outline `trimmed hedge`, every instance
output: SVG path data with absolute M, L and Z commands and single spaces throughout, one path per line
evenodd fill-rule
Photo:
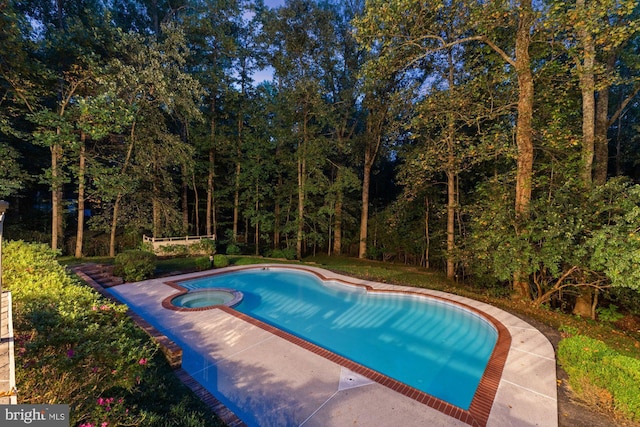
M 215 268 L 219 268 L 228 266 L 229 264 L 229 260 L 227 256 L 225 255 L 219 254 L 215 254 L 213 260 L 213 264 Z
M 560 342 L 557 355 L 558 360 L 569 376 L 569 383 L 573 389 L 589 403 L 594 404 L 608 410 L 614 410 L 619 412 L 634 421 L 640 421 L 640 360 L 620 354 L 608 347 L 604 342 L 584 336 L 578 335 L 564 339 Z
M 115 259 L 115 265 L 114 274 L 121 277 L 128 282 L 134 282 L 143 280 L 151 277 L 155 270 L 157 257 L 152 253 L 147 251 L 137 250 L 128 250 L 117 255 Z

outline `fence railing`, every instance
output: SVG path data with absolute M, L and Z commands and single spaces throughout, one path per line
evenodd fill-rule
M 151 244 L 154 251 L 164 246 L 178 245 L 187 246 L 192 244 L 197 243 L 205 239 L 216 240 L 215 234 L 210 235 L 192 236 L 166 237 L 159 238 L 143 235 L 143 242 Z

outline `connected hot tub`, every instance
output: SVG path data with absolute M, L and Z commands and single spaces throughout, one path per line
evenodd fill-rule
M 232 307 L 240 303 L 243 298 L 242 292 L 233 289 L 225 288 L 210 288 L 199 290 L 192 290 L 172 298 L 170 302 L 175 307 L 187 309 L 200 309 L 223 305 Z

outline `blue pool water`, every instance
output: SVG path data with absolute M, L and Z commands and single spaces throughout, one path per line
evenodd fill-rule
M 180 282 L 186 289 L 217 288 L 231 288 L 242 292 L 245 298 L 234 309 L 279 328 L 461 408 L 468 409 L 497 340 L 497 331 L 488 321 L 465 309 L 439 300 L 409 295 L 369 293 L 365 289 L 333 282 L 323 282 L 313 274 L 291 270 L 271 268 L 246 270 Z

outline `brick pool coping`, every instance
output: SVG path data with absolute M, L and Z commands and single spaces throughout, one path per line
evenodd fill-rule
M 511 344 L 511 335 L 506 327 L 499 321 L 489 314 L 469 305 L 457 301 L 423 292 L 402 290 L 378 289 L 366 284 L 352 282 L 344 279 L 327 277 L 311 268 L 287 265 L 265 265 L 240 267 L 229 270 L 199 275 L 198 279 L 245 270 L 268 269 L 279 269 L 298 270 L 313 274 L 324 281 L 339 282 L 344 285 L 362 288 L 368 292 L 427 297 L 460 307 L 472 312 L 490 322 L 498 332 L 498 339 L 468 410 L 460 408 L 364 366 L 254 318 L 244 314 L 224 305 L 218 305 L 196 308 L 185 308 L 172 305 L 172 299 L 188 291 L 178 283 L 192 279 L 170 280 L 163 283 L 179 291 L 162 300 L 162 306 L 166 309 L 183 312 L 191 312 L 218 309 L 227 313 L 340 365 L 427 406 L 472 426 L 485 427 L 488 421 Z

